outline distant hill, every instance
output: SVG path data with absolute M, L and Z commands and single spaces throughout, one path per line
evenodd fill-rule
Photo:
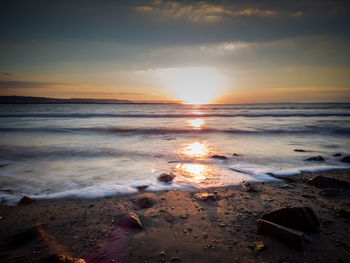
M 128 100 L 108 99 L 94 99 L 78 98 L 64 99 L 52 98 L 40 97 L 20 96 L 0 96 L 0 104 L 126 104 L 133 103 L 133 102 Z

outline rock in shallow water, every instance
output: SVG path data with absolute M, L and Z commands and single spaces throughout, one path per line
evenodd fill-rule
M 346 156 L 344 157 L 339 161 L 346 163 L 350 163 L 350 156 Z
M 158 178 L 159 181 L 169 183 L 167 182 L 171 182 L 175 177 L 175 174 L 174 174 L 170 172 L 169 173 L 165 173 L 161 174 Z
M 142 186 L 137 186 L 137 189 L 140 191 L 142 191 L 148 188 L 150 186 L 146 185 L 140 185 Z
M 32 203 L 36 201 L 35 200 L 29 197 L 25 196 L 23 196 L 21 200 L 19 202 L 20 205 L 27 205 Z
M 322 156 L 318 155 L 318 156 L 311 157 L 307 159 L 304 160 L 306 161 L 324 161 L 324 158 Z
M 228 158 L 226 156 L 218 155 L 215 155 L 211 156 L 211 158 L 216 159 L 226 160 Z

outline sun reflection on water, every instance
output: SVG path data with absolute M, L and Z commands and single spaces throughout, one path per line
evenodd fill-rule
M 184 154 L 191 157 L 204 157 L 209 154 L 209 150 L 205 142 L 194 142 L 193 143 L 187 144 L 183 150 L 183 154 Z
M 195 119 L 188 120 L 188 122 L 192 127 L 194 129 L 201 129 L 204 123 L 204 120 L 199 118 Z
M 177 172 L 179 173 L 186 178 L 191 180 L 192 181 L 196 182 L 200 182 L 212 176 L 212 172 L 208 165 L 198 164 L 177 164 L 176 167 Z

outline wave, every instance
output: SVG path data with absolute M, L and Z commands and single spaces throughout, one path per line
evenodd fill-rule
M 340 112 L 333 113 L 328 113 L 248 113 L 226 114 L 213 113 L 207 114 L 124 114 L 102 113 L 39 113 L 35 114 L 31 113 L 9 114 L 0 114 L 0 118 L 196 118 L 219 117 L 227 118 L 240 117 L 255 118 L 274 117 L 278 118 L 279 117 L 350 117 L 350 113 L 346 113 Z
M 315 126 L 303 127 L 299 129 L 259 129 L 255 130 L 233 129 L 224 129 L 204 128 L 200 129 L 184 128 L 179 129 L 175 128 L 145 128 L 103 127 L 72 128 L 47 127 L 29 128 L 0 128 L 0 133 L 3 132 L 38 133 L 103 133 L 107 134 L 130 135 L 155 135 L 190 134 L 206 134 L 215 133 L 238 134 L 250 134 L 254 135 L 267 134 L 310 134 L 308 133 L 317 134 L 327 134 L 350 135 L 350 128 L 331 128 Z

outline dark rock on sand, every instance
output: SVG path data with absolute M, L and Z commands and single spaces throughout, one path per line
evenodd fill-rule
M 43 263 L 83 263 L 87 262 L 83 259 L 74 258 L 69 256 L 63 255 L 59 255 L 53 254 L 44 260 Z
M 148 188 L 150 186 L 146 185 L 140 185 L 142 186 L 137 186 L 137 189 L 140 191 L 142 191 Z
M 25 196 L 23 196 L 19 202 L 20 205 L 27 205 L 32 203 L 36 201 L 35 200 L 29 197 Z
M 243 181 L 242 184 L 243 189 L 248 192 L 257 192 L 257 189 L 251 185 L 252 184 L 246 181 Z
M 153 201 L 152 199 L 147 197 L 143 197 L 143 198 L 138 199 L 136 202 L 139 207 L 143 209 L 145 208 L 149 208 L 153 206 Z
M 175 177 L 175 174 L 174 174 L 170 172 L 169 173 L 165 173 L 161 174 L 158 178 L 159 181 L 163 182 L 167 182 L 167 183 L 172 181 Z
M 233 153 L 232 156 L 238 157 L 243 156 L 241 154 Z
M 125 228 L 143 229 L 143 226 L 137 214 L 133 212 L 130 212 L 126 215 L 125 215 L 120 225 Z
M 350 189 L 350 185 L 348 182 L 331 178 L 323 176 L 319 175 L 321 176 L 316 176 L 316 177 L 309 180 L 309 183 L 314 186 L 320 188 L 339 188 Z
M 322 156 L 318 155 L 318 156 L 311 157 L 307 159 L 304 160 L 306 161 L 324 161 L 324 158 Z
M 38 227 L 32 227 L 15 235 L 8 240 L 6 244 L 6 247 L 9 249 L 15 249 L 26 244 L 35 239 L 39 237 L 39 232 Z
M 339 157 L 343 155 L 340 153 L 336 153 L 331 156 L 335 157 Z
M 346 156 L 344 157 L 339 161 L 346 163 L 350 163 L 350 156 Z
M 282 208 L 264 215 L 260 218 L 263 220 L 269 221 L 280 225 L 299 230 L 306 232 L 318 232 L 320 224 L 318 219 L 312 209 L 308 207 L 292 207 L 290 208 Z
M 2 168 L 8 166 L 10 164 L 0 164 L 0 168 Z
M 305 246 L 305 235 L 303 232 L 283 226 L 266 220 L 259 219 L 257 223 L 258 223 L 258 234 L 268 235 L 273 237 L 283 242 L 287 245 L 295 248 L 301 250 L 303 250 Z
M 226 156 L 218 155 L 212 155 L 211 158 L 216 159 L 226 160 L 228 158 Z
M 301 149 L 294 149 L 295 152 L 307 152 L 305 150 Z

